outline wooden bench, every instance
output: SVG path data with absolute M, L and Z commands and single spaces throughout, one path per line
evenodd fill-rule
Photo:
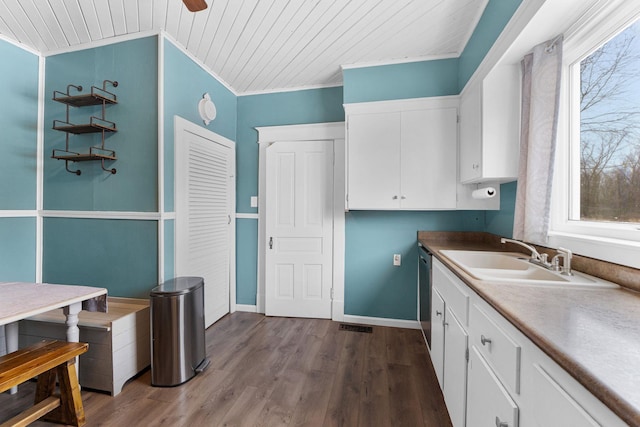
M 87 351 L 89 344 L 58 341 L 43 341 L 0 357 L 0 392 L 3 392 L 36 376 L 38 377 L 35 398 L 35 405 L 0 425 L 0 427 L 17 426 L 25 426 L 46 415 L 45 420 L 77 426 L 85 425 L 85 418 L 78 381 L 75 362 L 77 356 Z M 59 384 L 59 395 L 54 393 L 56 382 L 56 376 Z

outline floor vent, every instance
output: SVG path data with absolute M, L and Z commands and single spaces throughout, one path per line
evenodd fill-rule
M 372 333 L 373 330 L 371 326 L 367 326 L 350 324 L 340 324 L 340 325 L 339 329 L 348 331 L 366 333 Z

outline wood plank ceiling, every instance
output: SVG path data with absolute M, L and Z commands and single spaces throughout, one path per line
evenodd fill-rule
M 310 87 L 339 85 L 342 81 L 341 66 L 389 63 L 425 59 L 456 57 L 460 55 L 489 0 L 207 0 L 209 6 L 205 11 L 190 13 L 180 0 L 0 0 L 0 35 L 45 55 L 85 46 L 90 47 L 92 43 L 125 35 L 163 30 L 238 94 Z

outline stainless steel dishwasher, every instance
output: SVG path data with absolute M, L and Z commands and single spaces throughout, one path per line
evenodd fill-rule
M 431 347 L 431 270 L 432 254 L 424 247 L 420 244 L 418 244 L 419 262 L 418 309 L 418 320 L 425 340 L 430 350 Z

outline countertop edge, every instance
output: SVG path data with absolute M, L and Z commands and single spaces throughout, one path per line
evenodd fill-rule
M 446 232 L 436 232 L 433 240 L 427 235 L 432 232 L 419 232 L 418 237 L 419 243 L 426 247 L 429 251 L 471 289 L 512 324 L 524 335 L 540 348 L 549 357 L 566 371 L 587 390 L 606 405 L 613 412 L 624 421 L 633 425 L 640 425 L 640 411 L 622 396 L 610 387 L 606 383 L 566 354 L 563 350 L 537 331 L 531 328 L 520 319 L 517 314 L 505 309 L 500 303 L 476 284 L 477 280 L 468 275 L 454 263 L 440 253 L 441 250 L 456 249 L 484 250 L 516 252 L 521 252 L 518 247 L 499 245 L 499 236 L 495 236 L 488 233 L 469 233 L 469 240 L 464 239 L 463 233 L 453 233 L 454 239 L 446 240 Z

